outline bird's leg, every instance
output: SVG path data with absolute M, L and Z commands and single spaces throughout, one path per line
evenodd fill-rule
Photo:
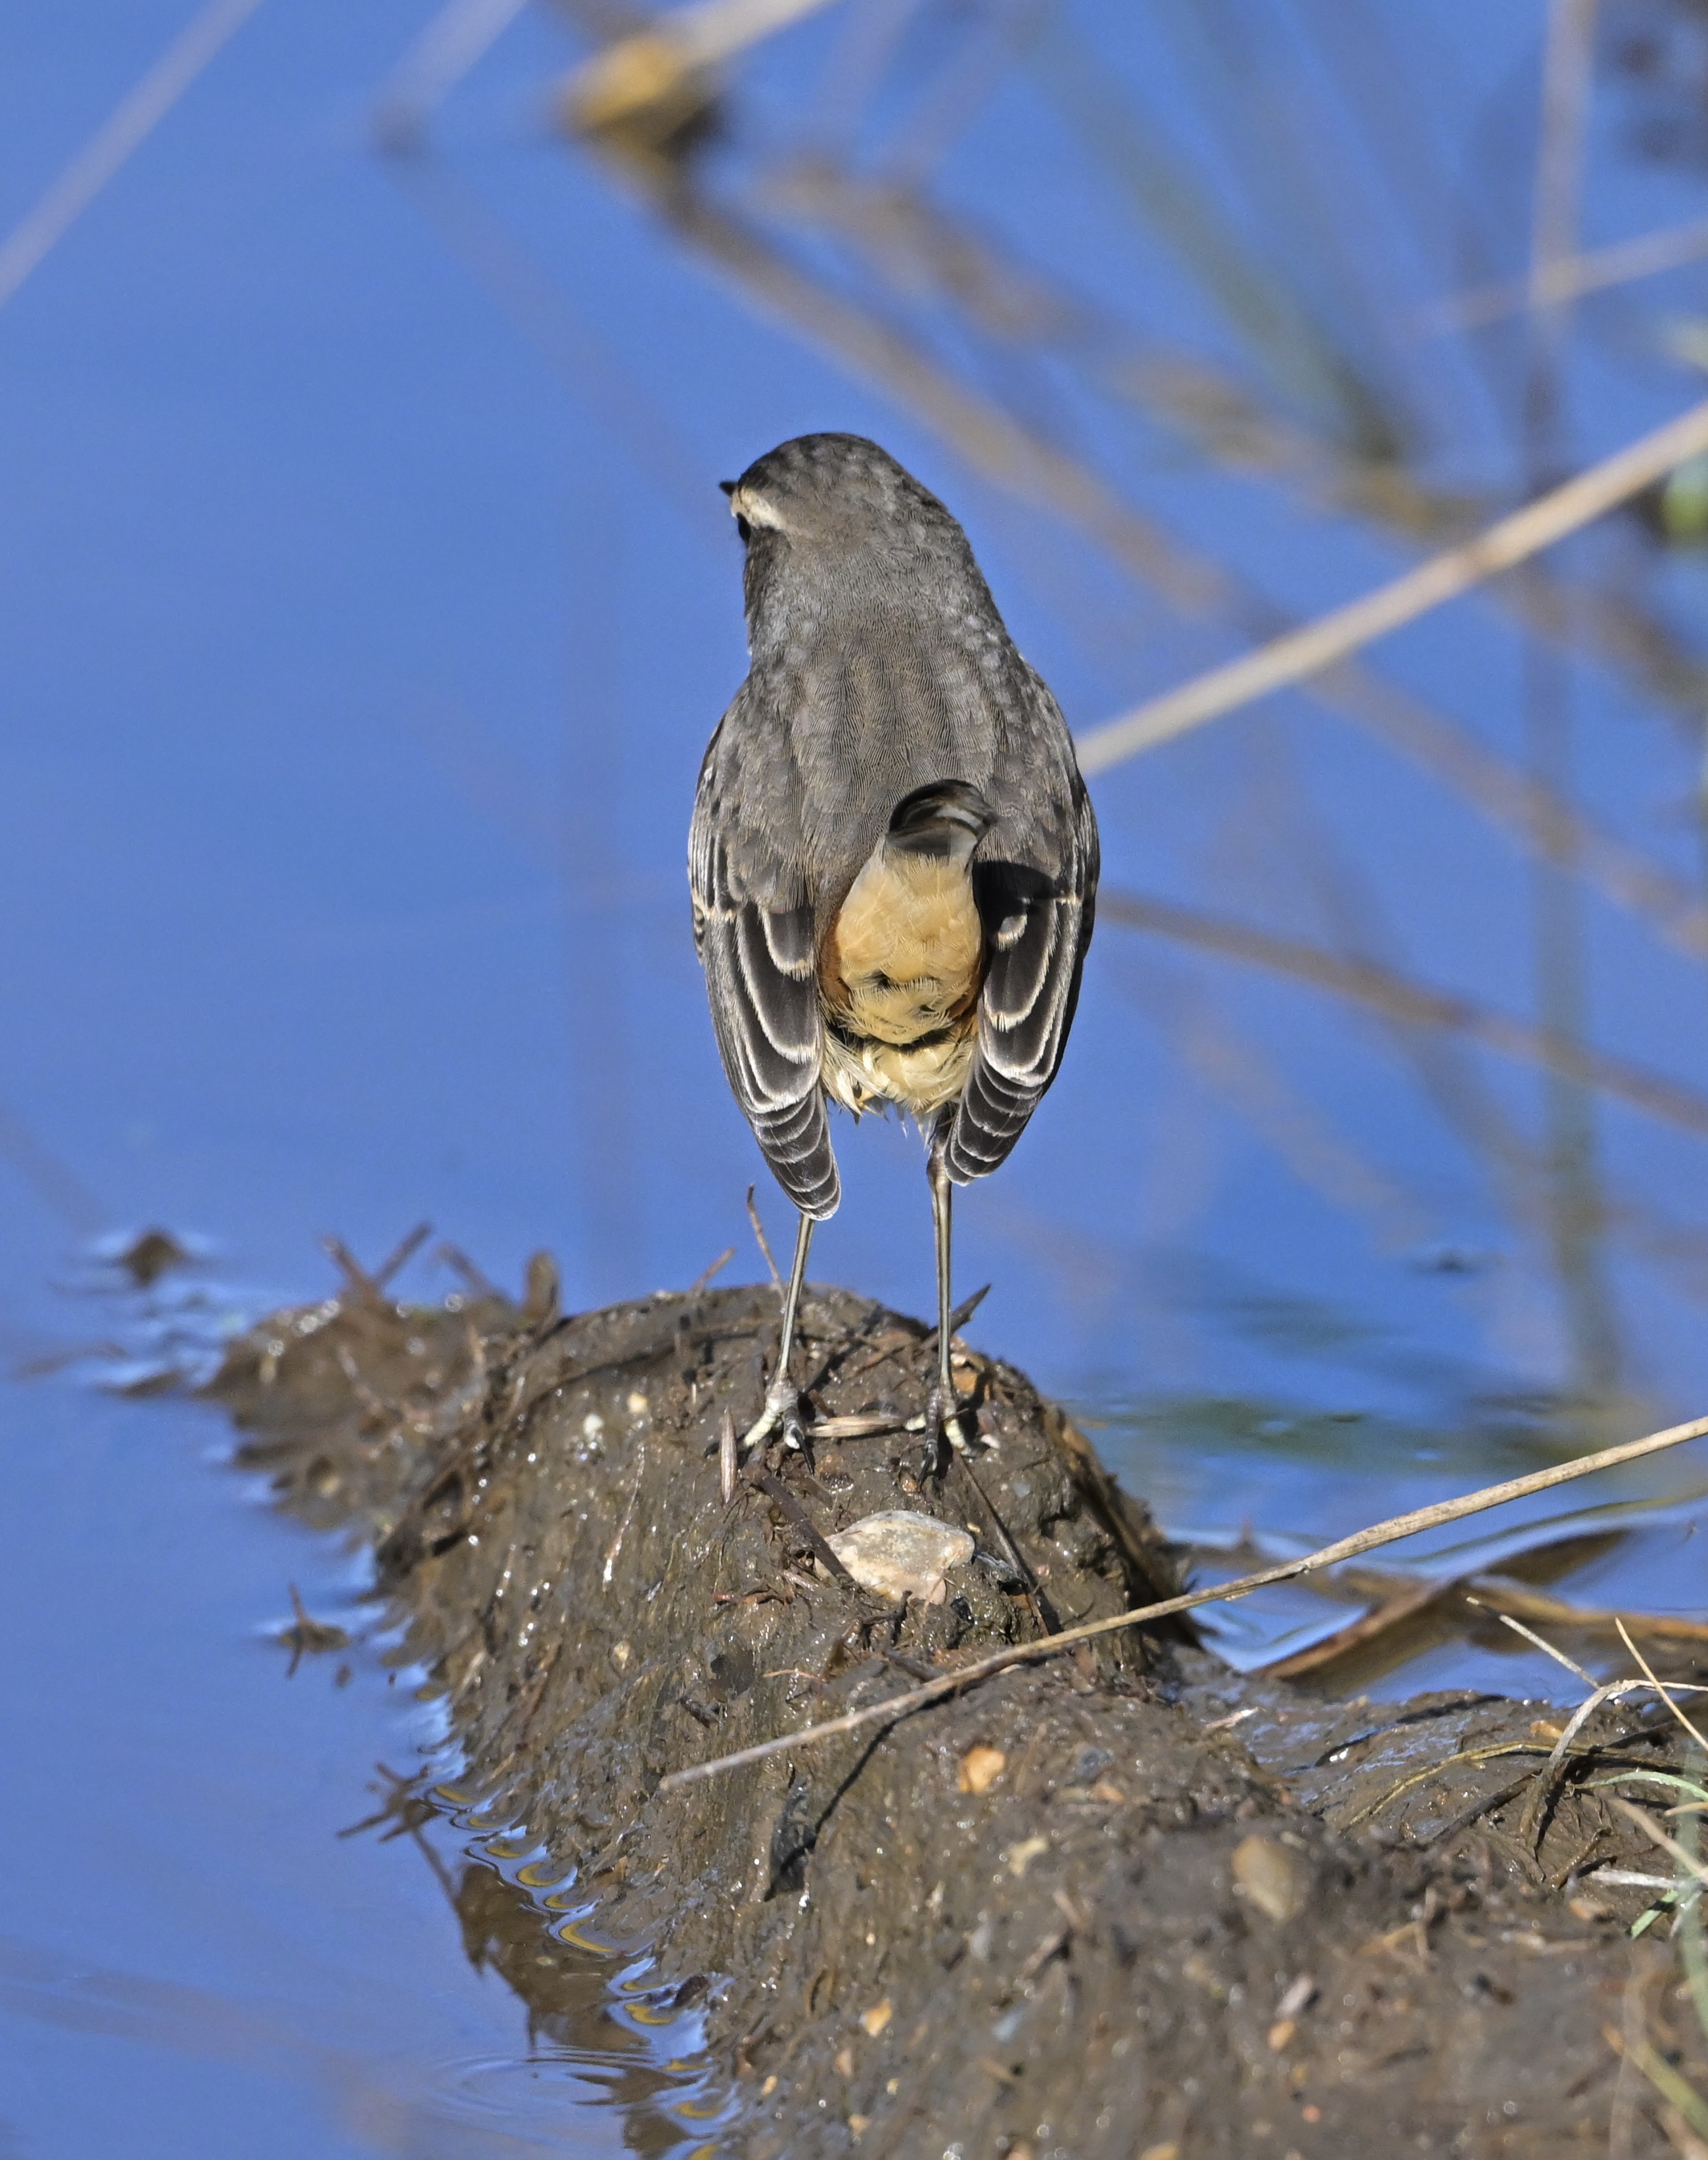
M 946 1125 L 934 1136 L 928 1157 L 928 1174 L 932 1204 L 937 1301 L 937 1377 L 927 1406 L 927 1468 L 941 1472 L 949 1461 L 942 1446 L 945 1436 L 957 1449 L 963 1449 L 951 1373 L 952 1255 L 952 1183 L 945 1160 L 947 1131 Z
M 778 1359 L 759 1417 L 743 1438 L 740 1450 L 744 1453 L 780 1427 L 787 1445 L 798 1448 L 802 1441 L 799 1395 L 789 1376 L 792 1346 L 814 1218 L 803 1212 L 799 1217 L 796 1244 L 791 1273 L 784 1299 Z

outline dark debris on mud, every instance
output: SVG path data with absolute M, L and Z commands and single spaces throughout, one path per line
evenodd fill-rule
M 662 1794 L 668 1773 L 906 1689 L 1004 1645 L 1169 1593 L 1174 1566 L 1146 1510 L 1117 1489 L 1081 1435 L 1011 1367 L 968 1353 L 958 1368 L 986 1442 L 935 1476 L 906 1423 L 924 1402 L 932 1363 L 921 1325 L 840 1290 L 808 1293 L 802 1353 L 816 1415 L 885 1423 L 887 1430 L 765 1460 L 766 1482 L 721 1498 L 718 1428 L 755 1414 L 778 1332 L 769 1290 L 711 1288 L 562 1319 L 550 1264 L 537 1264 L 522 1306 L 476 1285 L 441 1309 L 401 1305 L 359 1270 L 339 1299 L 274 1316 L 233 1344 L 210 1390 L 245 1432 L 239 1455 L 306 1524 L 371 1543 L 385 1612 L 443 1695 L 468 1787 L 550 1856 L 540 1879 L 572 1879 L 578 1939 L 649 1955 L 696 1999 L 732 2105 L 720 2147 L 768 2160 L 785 2153 L 1195 2160 L 1200 2156 L 1540 2155 L 1605 2151 L 1612 2118 L 1632 2158 L 1674 2149 L 1607 2032 L 1634 2033 L 1702 2083 L 1701 2050 L 1667 1944 L 1625 1934 L 1646 1893 L 1583 1884 L 1592 1865 L 1652 1870 L 1655 1856 L 1586 1774 L 1676 1763 L 1674 1728 L 1659 1708 L 1610 1704 L 1588 1727 L 1534 1846 L 1520 1835 L 1522 1798 L 1559 1734 L 1546 1706 L 1460 1695 L 1352 1706 L 1228 1672 L 1187 1633 L 1122 1633 L 989 1680 L 924 1712 Z M 950 1571 L 942 1602 L 894 1607 L 829 1572 L 818 1541 L 875 1510 L 928 1512 L 973 1534 L 975 1557 Z M 543 1958 L 501 1961 L 519 1993 L 551 1965 L 553 1913 L 538 1912 Z

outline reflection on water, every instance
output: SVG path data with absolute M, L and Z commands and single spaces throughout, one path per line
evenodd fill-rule
M 454 1915 L 470 1967 L 503 1981 L 525 2011 L 525 2047 L 519 2051 L 446 2062 L 434 2077 L 440 2114 L 496 2137 L 494 2151 L 528 2142 L 584 2150 L 589 2128 L 574 2110 L 594 2105 L 620 2111 L 622 2145 L 639 2153 L 658 2153 L 714 2132 L 727 2110 L 702 2054 L 696 2005 L 709 1985 L 704 1975 L 663 1981 L 644 1955 L 634 1957 L 584 1925 L 588 1901 L 546 1881 L 543 1864 L 524 1832 L 474 1836 L 470 1810 L 448 1788 L 387 1777 L 382 1808 L 357 1828 L 408 1837 L 417 1846 Z
M 369 1598 L 366 1560 L 288 1524 L 270 1508 L 262 1480 L 215 1473 L 230 1435 L 181 1396 L 235 1325 L 273 1301 L 214 1280 L 185 1244 L 164 1270 L 126 1269 L 115 1244 L 66 1277 L 76 1336 L 32 1346 L 34 1375 L 0 1380 L 9 1485 L 0 1529 L 0 1639 L 28 1746 L 0 1812 L 8 1857 L 0 1927 L 0 2154 L 162 2156 L 215 2150 L 281 2160 L 396 2154 L 411 2160 L 486 2160 L 511 2153 L 693 2151 L 715 2133 L 726 2106 L 699 2054 L 699 1981 L 662 1980 L 637 1953 L 580 1929 L 565 1885 L 543 1882 L 524 1832 L 475 1816 L 448 1789 L 441 1705 L 422 1698 Z M 374 1772 L 376 1754 L 408 1773 Z
M 1609 1617 L 1614 1611 L 1660 1617 L 1669 1661 L 1708 1656 L 1701 1600 L 1708 1493 L 1698 1451 L 1646 1462 L 1417 1537 L 1361 1566 L 1269 1591 L 1198 1616 L 1208 1642 L 1241 1669 L 1274 1667 L 1346 1693 L 1376 1683 L 1392 1691 L 1465 1685 L 1557 1695 L 1564 1676 L 1541 1651 L 1495 1618 L 1492 1603 L 1524 1617 L 1592 1669 L 1629 1664 Z M 1556 1415 L 1494 1416 L 1472 1405 L 1456 1422 L 1424 1426 L 1364 1414 L 1308 1414 L 1234 1400 L 1125 1403 L 1082 1406 L 1082 1420 L 1128 1488 L 1145 1495 L 1202 1581 L 1227 1581 L 1384 1519 L 1610 1444 L 1612 1436 L 1585 1436 L 1570 1405 Z M 1485 1602 L 1481 1611 L 1459 1595 L 1438 1597 L 1350 1657 L 1312 1666 L 1308 1653 L 1346 1628 L 1349 1619 L 1429 1584 L 1455 1585 Z

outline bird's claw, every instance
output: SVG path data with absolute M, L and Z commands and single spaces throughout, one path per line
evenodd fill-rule
M 966 1453 L 966 1441 L 960 1429 L 961 1412 L 953 1396 L 946 1397 L 940 1385 L 933 1387 L 928 1398 L 926 1414 L 926 1474 L 941 1476 L 947 1468 L 948 1458 L 944 1447 L 945 1440 L 957 1452 Z
M 786 1446 L 797 1451 L 804 1446 L 805 1430 L 801 1415 L 799 1392 L 786 1379 L 776 1379 L 768 1389 L 760 1415 L 740 1440 L 739 1453 L 745 1455 L 776 1431 L 780 1431 Z

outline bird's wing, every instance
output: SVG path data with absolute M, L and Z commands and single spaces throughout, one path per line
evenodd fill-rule
M 704 968 L 714 1030 L 729 1082 L 779 1182 L 801 1211 L 820 1220 L 833 1212 L 839 1202 L 839 1181 L 820 1082 L 823 1028 L 817 981 L 814 916 L 810 903 L 789 893 L 785 867 L 774 859 L 761 828 L 743 814 L 741 789 L 723 784 L 715 735 L 701 776 L 691 832 L 689 867 L 696 942 Z
M 1089 797 L 1070 765 L 1072 800 L 1062 861 L 1056 875 L 1002 862 L 973 865 L 976 887 L 990 946 L 979 1000 L 977 1045 L 973 1065 L 953 1114 L 947 1144 L 946 1163 L 951 1178 L 963 1183 L 989 1174 L 1004 1161 L 1057 1071 L 1077 1004 L 1083 959 L 1091 938 L 1098 865 L 1098 837 Z

